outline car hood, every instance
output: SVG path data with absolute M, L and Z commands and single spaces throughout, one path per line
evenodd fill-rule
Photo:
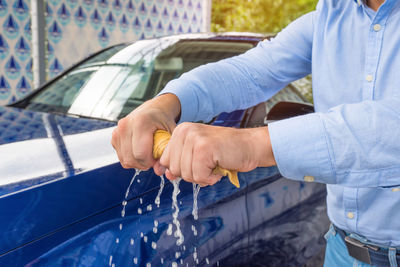
M 1 160 L 0 171 L 0 196 L 51 180 L 68 177 L 90 169 L 118 162 L 118 159 L 110 143 L 111 133 L 116 123 L 89 119 L 76 118 L 8 107 L 0 107 L 0 156 Z

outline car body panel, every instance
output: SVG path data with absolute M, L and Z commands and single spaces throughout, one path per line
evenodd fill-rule
M 185 242 L 178 246 L 174 235 L 176 225 L 171 233 L 169 229 L 173 221 L 172 195 L 173 185 L 165 179 L 165 187 L 160 191 L 161 179 L 150 170 L 141 172 L 133 181 L 135 170 L 127 170 L 122 168 L 110 143 L 111 134 L 116 125 L 115 121 L 84 118 L 78 114 L 70 116 L 19 109 L 43 89 L 39 89 L 10 107 L 0 107 L 0 156 L 2 160 L 0 167 L 0 226 L 3 230 L 0 236 L 0 266 L 109 266 L 154 265 L 170 265 L 176 262 L 191 266 L 212 264 L 230 266 L 253 263 L 264 263 L 259 256 L 265 254 L 270 262 L 282 263 L 272 260 L 284 257 L 288 264 L 303 264 L 321 248 L 320 238 L 327 224 L 325 210 L 325 188 L 321 185 L 290 181 L 281 177 L 276 167 L 256 169 L 247 173 L 239 173 L 240 189 L 235 188 L 226 177 L 214 186 L 201 188 L 198 198 L 199 218 L 195 219 L 192 213 L 194 200 L 192 184 L 181 181 L 177 198 L 180 211 L 178 218 Z M 145 48 L 160 50 L 183 39 L 191 41 L 211 40 L 216 41 L 245 42 L 254 45 L 265 37 L 260 35 L 242 34 L 194 34 L 148 40 L 112 57 L 113 64 L 128 64 L 133 58 L 126 55 Z M 218 126 L 245 127 L 251 117 L 250 109 L 219 114 L 209 123 Z M 78 64 L 90 66 L 98 53 Z M 158 208 L 155 200 L 161 191 L 161 202 Z M 57 82 L 59 76 L 46 84 L 43 88 Z M 288 251 L 293 251 L 291 258 L 284 254 Z

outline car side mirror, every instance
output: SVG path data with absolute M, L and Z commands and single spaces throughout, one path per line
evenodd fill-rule
M 266 119 L 268 121 L 280 120 L 296 116 L 308 114 L 314 112 L 314 108 L 313 105 L 304 103 L 292 102 L 288 102 L 282 101 L 284 102 L 279 102 L 272 107 L 271 109 L 268 113 Z

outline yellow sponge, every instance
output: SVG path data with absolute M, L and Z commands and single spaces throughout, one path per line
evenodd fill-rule
M 153 156 L 156 160 L 160 158 L 168 143 L 172 135 L 168 132 L 163 130 L 157 130 L 154 134 L 153 152 Z M 212 170 L 214 174 L 218 174 L 224 176 L 228 176 L 230 182 L 238 188 L 240 187 L 240 186 L 238 178 L 237 171 L 233 171 L 222 168 L 218 166 Z

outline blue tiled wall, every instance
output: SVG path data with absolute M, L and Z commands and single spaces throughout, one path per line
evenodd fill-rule
M 149 37 L 191 32 L 200 32 L 202 28 L 203 0 L 46 0 L 47 46 L 47 78 L 53 77 L 69 66 L 88 55 L 110 45 L 123 42 L 127 42 Z M 30 0 L 0 0 L 0 57 L 0 104 L 6 104 L 19 98 L 32 90 L 31 30 L 30 25 Z

